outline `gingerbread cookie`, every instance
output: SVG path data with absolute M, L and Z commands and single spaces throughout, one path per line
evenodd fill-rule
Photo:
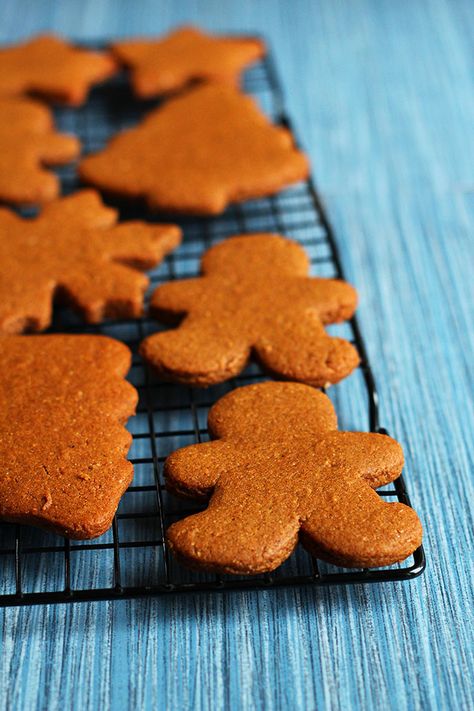
M 45 202 L 56 197 L 59 192 L 59 180 L 53 173 L 44 169 L 42 165 L 60 165 L 69 162 L 77 157 L 80 151 L 80 144 L 76 137 L 58 133 L 54 130 L 52 114 L 48 108 L 35 101 L 19 97 L 19 98 L 0 98 L 0 200 L 17 204 L 32 204 Z
M 151 299 L 151 315 L 162 321 L 175 321 L 187 315 L 177 329 L 151 335 L 142 342 L 140 349 L 143 356 L 163 378 L 195 386 L 206 386 L 227 380 L 242 371 L 251 356 L 255 357 L 266 370 L 278 377 L 300 381 L 319 386 L 337 382 L 351 372 L 359 363 L 358 353 L 348 341 L 328 336 L 322 324 L 338 322 L 350 318 L 355 310 L 357 299 L 355 289 L 344 281 L 308 277 L 309 260 L 303 248 L 291 240 L 273 234 L 255 234 L 232 237 L 208 250 L 202 258 L 202 278 L 170 282 L 157 288 Z
M 151 268 L 180 243 L 180 229 L 172 225 L 150 225 L 139 222 L 116 223 L 118 218 L 116 211 L 103 205 L 94 191 L 83 191 L 50 203 L 36 219 L 26 220 L 6 209 L 0 209 L 0 333 L 19 333 L 23 331 L 40 331 L 50 325 L 53 299 L 61 300 L 77 309 L 88 323 L 98 323 L 106 317 L 140 317 L 143 309 L 143 296 L 149 282 L 147 277 L 139 271 Z
M 220 214 L 230 202 L 266 196 L 307 177 L 309 166 L 305 155 L 295 148 L 289 130 L 271 124 L 252 99 L 229 87 L 217 85 L 203 85 L 167 102 L 164 106 L 150 112 L 141 125 L 114 138 L 104 150 L 83 160 L 79 168 L 82 179 L 107 192 L 131 198 L 145 198 L 150 207 L 178 213 L 205 214 Z
M 132 436 L 123 427 L 128 418 L 134 414 L 137 398 L 136 390 L 123 379 L 130 365 L 131 355 L 127 347 L 115 340 L 101 336 L 44 335 L 0 337 L 0 358 L 2 365 L 0 375 L 0 519 L 40 526 L 71 538 L 84 539 L 99 536 L 109 528 L 121 497 L 131 482 L 134 467 L 126 459 Z
M 265 52 L 265 45 L 261 40 L 241 37 L 219 37 L 210 35 L 192 27 L 181 27 L 163 38 L 157 39 L 142 38 L 113 43 L 112 49 L 116 57 L 132 70 L 132 86 L 137 97 L 147 98 L 178 90 L 193 82 L 213 82 L 237 85 L 243 69 L 263 56 Z
M 334 409 L 328 397 L 321 392 L 301 384 L 267 382 L 236 389 L 217 402 L 209 412 L 209 429 L 215 441 L 186 447 L 171 454 L 164 463 L 167 486 L 176 493 L 198 499 L 211 498 L 207 509 L 173 524 L 167 531 L 168 545 L 180 561 L 194 568 L 236 574 L 255 574 L 274 570 L 293 552 L 298 540 L 315 556 L 345 567 L 375 567 L 388 565 L 404 559 L 421 544 L 421 524 L 414 510 L 404 504 L 384 502 L 373 490 L 392 481 L 400 475 L 404 462 L 402 449 L 396 441 L 386 435 L 358 432 L 338 432 Z
M 45 98 L 73 106 L 79 106 L 85 101 L 91 86 L 108 78 L 116 72 L 116 65 L 112 57 L 106 53 L 75 48 L 65 40 L 52 35 L 42 35 L 21 44 L 0 48 L 0 95 L 15 95 L 29 93 L 40 95 Z

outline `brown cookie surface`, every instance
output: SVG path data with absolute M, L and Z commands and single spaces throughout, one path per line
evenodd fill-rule
M 33 204 L 46 202 L 55 198 L 59 193 L 59 180 L 52 172 L 45 169 L 44 165 L 60 165 L 74 160 L 80 154 L 80 143 L 75 137 L 55 132 L 51 111 L 47 107 L 36 101 L 20 97 L 16 98 L 0 98 L 0 201 L 9 202 L 16 204 Z
M 141 271 L 152 267 L 180 243 L 180 229 L 172 225 L 150 225 L 139 222 L 116 223 L 118 218 L 116 211 L 103 205 L 98 194 L 93 191 L 86 190 L 48 204 L 37 218 L 27 220 L 6 209 L 0 209 L 0 332 L 9 333 L 43 330 L 50 324 L 54 297 L 77 309 L 88 323 L 98 323 L 106 317 L 139 317 L 143 310 L 143 296 L 150 280 Z
M 85 101 L 91 86 L 106 79 L 116 72 L 116 66 L 112 57 L 106 53 L 79 49 L 59 37 L 52 35 L 41 35 L 33 38 L 21 44 L 0 48 L 0 95 L 15 95 L 29 93 L 40 95 L 44 98 L 74 106 L 79 106 Z
M 160 39 L 141 38 L 118 42 L 112 44 L 112 50 L 117 58 L 132 70 L 131 80 L 134 92 L 138 97 L 147 98 L 178 90 L 192 82 L 213 82 L 236 85 L 243 69 L 263 56 L 265 52 L 265 44 L 260 40 L 251 38 L 237 37 L 212 36 L 193 27 L 182 27 Z
M 298 541 L 315 556 L 346 567 L 374 567 L 388 565 L 404 559 L 420 545 L 423 531 L 415 510 L 402 504 L 386 502 L 373 490 L 392 481 L 400 475 L 404 462 L 402 449 L 396 441 L 386 435 L 338 431 L 335 412 L 329 398 L 321 392 L 302 384 L 266 382 L 236 389 L 217 402 L 209 412 L 209 429 L 214 441 L 185 447 L 171 454 L 164 463 L 168 489 L 182 496 L 210 500 L 206 510 L 173 524 L 167 531 L 168 545 L 180 561 L 194 568 L 236 574 L 255 574 L 274 570 L 292 553 Z
M 204 214 L 220 214 L 229 203 L 269 195 L 308 176 L 309 166 L 306 156 L 295 148 L 291 134 L 284 128 L 272 125 L 252 99 L 230 87 L 215 85 L 204 85 L 168 101 L 161 107 L 151 112 L 138 127 L 127 131 L 114 138 L 103 151 L 85 158 L 79 166 L 82 179 L 107 192 L 131 198 L 145 198 L 150 208 L 179 213 Z
M 309 260 L 303 248 L 294 241 L 272 234 L 253 234 L 232 237 L 208 250 L 203 256 L 201 265 L 202 277 L 166 283 L 155 290 L 151 300 L 151 315 L 162 321 L 175 321 L 187 314 L 177 329 L 150 335 L 140 346 L 141 354 L 163 378 L 196 386 L 205 386 L 224 381 L 240 373 L 251 357 L 256 358 L 266 370 L 278 377 L 300 381 L 319 386 L 337 382 L 351 372 L 359 363 L 358 353 L 348 341 L 328 336 L 323 325 L 349 319 L 356 308 L 357 296 L 354 288 L 344 281 L 309 277 Z
M 131 356 L 129 349 L 117 341 L 101 336 L 48 335 L 44 336 L 0 336 L 0 440 L 0 519 L 40 526 L 71 538 L 84 539 L 99 536 L 109 528 L 121 497 L 131 482 L 134 467 L 126 458 L 132 437 L 124 427 L 126 420 L 134 414 L 137 398 L 136 390 L 123 379 L 130 366 Z

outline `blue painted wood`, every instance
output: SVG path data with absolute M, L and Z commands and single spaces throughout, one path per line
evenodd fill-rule
M 257 30 L 267 35 L 278 52 L 278 63 L 286 88 L 288 106 L 313 161 L 315 173 L 336 228 L 347 273 L 361 292 L 360 319 L 381 394 L 382 423 L 403 442 L 410 467 L 409 491 L 426 527 L 427 574 L 413 583 L 320 590 L 296 590 L 55 607 L 1 611 L 0 687 L 4 709 L 226 709 L 465 709 L 473 707 L 473 615 L 472 366 L 473 362 L 474 100 L 472 73 L 474 14 L 471 0 L 389 0 L 185 2 L 180 3 L 89 1 L 34 2 L 2 0 L 0 38 L 4 42 L 48 27 L 79 38 L 162 32 L 178 22 L 193 21 L 216 30 Z

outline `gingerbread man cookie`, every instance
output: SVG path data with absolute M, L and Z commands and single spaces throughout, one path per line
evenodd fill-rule
M 42 203 L 55 198 L 59 193 L 59 180 L 52 172 L 46 170 L 42 165 L 59 165 L 70 162 L 78 156 L 80 151 L 80 144 L 76 137 L 58 133 L 54 130 L 52 114 L 49 109 L 38 102 L 20 97 L 18 98 L 0 98 L 0 201 L 9 202 L 16 204 L 31 204 Z
M 121 497 L 131 482 L 134 467 L 126 458 L 132 437 L 124 427 L 126 420 L 134 413 L 137 400 L 136 390 L 123 379 L 132 361 L 130 351 L 125 345 L 104 336 L 49 335 L 45 336 L 12 336 L 0 337 L 0 495 L 0 519 L 39 526 L 71 538 L 84 539 L 99 536 L 109 528 Z
M 53 299 L 59 299 L 77 309 L 88 323 L 98 323 L 106 317 L 139 317 L 143 310 L 143 296 L 150 280 L 140 271 L 152 267 L 180 243 L 180 229 L 172 225 L 150 225 L 139 222 L 127 222 L 117 225 L 117 212 L 103 205 L 98 195 L 92 191 L 83 191 L 50 203 L 36 219 L 26 220 L 6 209 L 0 209 L 0 332 L 9 333 L 44 330 L 50 323 Z
M 194 27 L 181 27 L 163 38 L 157 39 L 141 38 L 113 43 L 112 49 L 116 57 L 132 70 L 132 83 L 135 95 L 141 98 L 147 98 L 178 90 L 193 82 L 213 82 L 236 85 L 243 69 L 263 56 L 265 52 L 265 45 L 261 40 L 241 37 L 218 37 L 207 34 Z
M 143 356 L 163 378 L 195 386 L 206 386 L 227 380 L 241 372 L 251 357 L 255 357 L 265 369 L 276 376 L 319 386 L 335 383 L 350 373 L 359 363 L 358 353 L 348 341 L 328 336 L 322 325 L 350 319 L 355 309 L 357 298 L 354 288 L 342 281 L 308 276 L 309 260 L 303 248 L 294 241 L 273 234 L 254 234 L 230 238 L 207 251 L 202 258 L 202 277 L 167 283 L 157 288 L 151 299 L 151 315 L 162 321 L 176 321 L 186 315 L 179 328 L 149 336 L 142 343 L 140 349 Z
M 307 177 L 310 168 L 306 156 L 295 148 L 292 136 L 287 129 L 271 124 L 252 99 L 230 87 L 217 85 L 203 85 L 171 100 L 147 115 L 142 124 L 115 137 L 103 151 L 85 158 L 80 165 L 80 175 L 83 180 L 107 192 L 129 198 L 144 198 L 151 208 L 170 212 L 209 215 L 221 213 L 230 202 L 266 196 Z
M 79 106 L 85 101 L 91 86 L 108 78 L 116 72 L 116 65 L 112 57 L 106 53 L 76 48 L 66 41 L 53 35 L 42 35 L 21 44 L 0 48 L 0 95 L 9 95 L 31 93 L 72 106 Z
M 315 556 L 345 567 L 371 567 L 386 566 L 406 558 L 421 544 L 421 524 L 414 510 L 403 504 L 386 502 L 373 490 L 392 481 L 400 475 L 404 460 L 401 446 L 390 437 L 379 434 L 338 431 L 336 417 L 331 401 L 322 392 L 301 384 L 267 382 L 236 389 L 217 402 L 209 412 L 209 430 L 215 441 L 186 447 L 171 454 L 164 463 L 167 486 L 177 494 L 198 499 L 210 499 L 207 509 L 173 524 L 167 531 L 168 545 L 180 561 L 194 568 L 236 574 L 255 574 L 275 570 L 292 552 L 299 541 Z

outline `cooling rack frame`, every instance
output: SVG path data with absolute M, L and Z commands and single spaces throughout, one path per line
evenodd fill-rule
M 157 326 L 151 320 L 108 322 L 97 327 L 85 326 L 69 314 L 58 311 L 51 332 L 116 333 L 131 347 L 133 354 L 132 368 L 140 372 L 138 417 L 147 423 L 145 431 L 132 432 L 134 443 L 149 444 L 148 456 L 130 456 L 136 470 L 147 466 L 151 478 L 144 483 L 135 479 L 124 498 L 130 495 L 154 497 L 154 510 L 131 511 L 119 509 L 110 532 L 99 539 L 83 542 L 71 541 L 36 530 L 4 523 L 0 524 L 0 559 L 10 571 L 11 580 L 0 589 L 0 606 L 12 606 L 126 599 L 171 594 L 273 589 L 290 586 L 320 586 L 412 580 L 425 570 L 425 556 L 422 545 L 405 563 L 390 568 L 354 570 L 338 568 L 322 563 L 300 550 L 296 563 L 286 564 L 272 574 L 244 577 L 205 575 L 184 571 L 170 558 L 163 533 L 169 522 L 187 510 L 175 507 L 164 487 L 161 468 L 165 456 L 159 449 L 163 437 L 174 439 L 185 436 L 198 443 L 208 434 L 202 417 L 217 396 L 196 393 L 190 388 L 158 382 L 142 363 L 136 351 L 139 341 Z M 221 217 L 178 220 L 188 238 L 185 258 L 179 256 L 180 250 L 165 259 L 165 268 L 151 273 L 151 287 L 165 280 L 196 275 L 196 261 L 204 249 L 231 233 L 259 231 L 249 225 L 262 220 L 262 231 L 275 231 L 295 237 L 295 232 L 309 230 L 310 236 L 300 239 L 305 248 L 317 250 L 311 261 L 313 270 L 330 265 L 332 277 L 345 278 L 334 232 L 313 179 L 309 179 L 294 189 L 266 199 L 232 206 Z M 82 109 L 58 109 L 55 113 L 59 130 L 74 129 L 88 152 L 98 150 L 115 131 L 135 123 L 151 104 L 132 101 L 124 75 L 95 90 Z M 247 74 L 245 89 L 259 99 L 274 121 L 292 130 L 292 123 L 285 109 L 282 91 L 271 52 Z M 377 390 L 358 322 L 355 316 L 347 326 L 361 357 L 360 371 L 367 401 L 367 430 L 386 433 L 380 426 Z M 144 566 L 148 551 L 158 551 L 150 560 L 156 567 L 156 573 L 140 584 L 126 584 L 124 578 L 124 551 L 136 553 L 145 548 Z M 94 578 L 98 585 L 79 586 L 73 573 L 77 554 L 107 555 L 107 563 L 95 559 Z M 136 522 L 140 528 L 145 520 L 153 522 L 153 531 L 134 540 L 124 540 L 120 530 L 123 522 Z M 379 494 L 410 505 L 405 482 L 402 476 Z M 79 187 L 74 166 L 58 169 L 64 194 Z M 150 216 L 140 207 L 117 203 L 122 218 L 163 219 Z M 162 425 L 169 413 L 186 411 L 188 426 L 175 429 Z M 227 385 L 227 389 L 265 378 L 255 367 Z M 178 393 L 179 405 L 169 404 L 167 393 Z M 101 584 L 104 565 L 110 584 Z M 183 268 L 183 261 L 194 265 L 191 269 Z M 55 558 L 51 566 L 42 556 Z M 101 47 L 104 43 L 89 43 L 89 47 Z M 199 249 L 192 249 L 193 241 L 199 243 Z M 131 330 L 134 337 L 122 335 Z M 39 562 L 31 567 L 30 560 Z M 54 585 L 47 582 L 54 577 Z

